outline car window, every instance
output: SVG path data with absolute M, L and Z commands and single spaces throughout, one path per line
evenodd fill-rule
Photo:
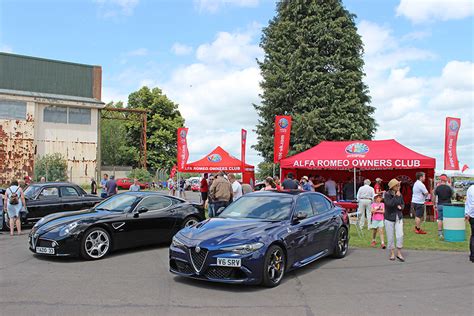
M 160 196 L 151 196 L 146 198 L 140 203 L 138 207 L 145 207 L 151 211 L 152 210 L 158 210 L 166 208 L 172 205 L 172 201 L 169 198 Z
M 73 187 L 69 187 L 67 186 L 65 187 L 60 187 L 61 195 L 63 197 L 69 197 L 73 196 L 75 197 L 79 196 L 78 192 Z
M 315 209 L 316 214 L 320 214 L 324 213 L 328 211 L 332 208 L 331 205 L 331 204 L 327 199 L 320 195 L 316 194 L 311 194 L 311 201 L 313 205 L 314 211 Z
M 59 190 L 55 187 L 47 187 L 49 188 L 44 188 L 41 192 L 39 196 L 39 198 L 43 198 L 41 199 L 48 198 L 55 198 L 59 196 L 58 191 Z
M 285 197 L 250 195 L 252 196 L 243 196 L 229 205 L 218 217 L 227 218 L 251 219 L 274 220 L 279 221 L 289 219 L 291 213 L 293 198 Z
M 306 214 L 307 214 L 307 218 L 312 217 L 314 214 L 310 199 L 306 196 L 302 196 L 300 197 L 299 197 L 296 203 L 296 215 L 298 212 L 302 212 Z

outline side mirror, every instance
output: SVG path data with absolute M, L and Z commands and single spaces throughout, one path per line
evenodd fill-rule
M 297 221 L 299 221 L 303 220 L 307 218 L 307 213 L 300 211 L 296 214 L 295 221 L 299 222 Z
M 149 211 L 148 208 L 144 207 L 140 207 L 139 209 L 138 207 L 137 213 L 139 214 L 144 213 Z

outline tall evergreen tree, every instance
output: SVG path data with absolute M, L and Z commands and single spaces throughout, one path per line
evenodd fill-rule
M 369 105 L 370 100 L 368 88 L 363 82 L 363 44 L 354 22 L 355 16 L 345 9 L 340 0 L 288 0 L 277 3 L 277 14 L 264 29 L 260 45 L 265 52 L 264 59 L 259 64 L 263 78 L 262 85 L 261 105 L 254 105 L 260 117 L 257 127 L 258 143 L 254 146 L 268 162 L 273 160 L 273 136 L 275 115 L 291 115 L 293 119 L 290 146 L 290 154 L 308 149 L 324 140 L 338 140 L 371 139 L 376 129 L 376 122 L 371 116 L 375 108 Z

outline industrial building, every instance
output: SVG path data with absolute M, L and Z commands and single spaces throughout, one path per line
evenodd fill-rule
M 90 177 L 97 177 L 100 155 L 98 150 L 100 121 L 100 110 L 105 106 L 101 99 L 101 90 L 102 70 L 100 66 L 87 65 L 5 53 L 0 53 L 0 184 L 8 183 L 14 177 L 20 179 L 27 175 L 34 177 L 35 159 L 45 154 L 60 153 L 67 159 L 69 181 L 81 184 L 89 181 Z

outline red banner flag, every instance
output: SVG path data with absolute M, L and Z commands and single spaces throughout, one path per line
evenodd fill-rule
M 467 164 L 464 164 L 463 168 L 462 166 L 462 171 L 463 173 L 470 168 L 469 167 Z
M 183 128 L 178 128 L 177 135 L 177 157 L 178 171 L 184 171 L 186 166 L 189 155 L 187 144 L 187 138 L 188 128 L 187 128 L 181 127 Z
M 278 163 L 281 159 L 285 158 L 288 152 L 289 148 L 290 137 L 291 129 L 291 116 L 276 116 L 275 122 L 274 141 L 274 163 Z
M 246 145 L 247 131 L 244 129 L 242 129 L 241 132 L 241 155 L 242 169 L 242 173 L 246 172 L 245 171 L 245 167 L 246 163 L 245 164 L 246 150 Z
M 174 178 L 175 175 L 177 170 L 177 166 L 175 165 L 174 165 L 171 170 L 170 174 L 170 178 Z
M 459 162 L 457 156 L 457 138 L 461 123 L 461 120 L 458 118 L 446 117 L 445 138 L 445 143 L 444 166 L 444 170 L 459 170 Z

